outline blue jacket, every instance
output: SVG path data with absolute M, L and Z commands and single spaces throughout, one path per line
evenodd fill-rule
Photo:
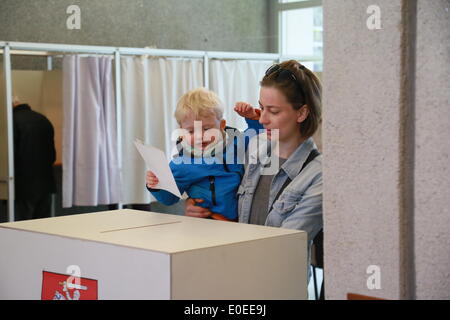
M 192 158 L 190 154 L 185 155 L 181 150 L 179 155 L 172 160 L 169 165 L 174 176 L 177 185 L 182 195 L 185 191 L 190 198 L 202 199 L 205 201 L 197 205 L 207 208 L 214 213 L 218 213 L 231 220 L 235 220 L 238 216 L 237 197 L 237 192 L 245 170 L 243 160 L 238 158 L 237 150 L 241 145 L 246 149 L 250 135 L 236 134 L 235 138 L 227 144 L 222 154 L 215 157 L 201 158 Z M 158 201 L 166 205 L 172 205 L 180 200 L 178 197 L 165 190 L 157 190 L 147 188 Z M 257 130 L 262 128 L 258 121 L 252 120 L 248 120 L 249 129 Z M 232 148 L 234 152 L 232 162 L 228 161 L 224 164 L 214 160 L 226 158 Z

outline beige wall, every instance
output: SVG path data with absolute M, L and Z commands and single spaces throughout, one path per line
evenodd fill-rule
M 366 25 L 368 17 L 367 8 L 375 3 L 371 0 L 324 0 L 325 48 L 324 67 L 324 179 L 325 277 L 327 299 L 346 299 L 349 292 L 390 299 L 450 299 L 450 214 L 450 180 L 448 172 L 450 153 L 450 115 L 449 111 L 450 92 L 448 86 L 450 82 L 450 1 L 380 0 L 376 2 L 381 10 L 382 30 L 369 30 Z M 370 288 L 366 283 L 374 278 L 374 273 L 367 273 L 367 268 L 372 265 L 380 268 L 380 288 Z

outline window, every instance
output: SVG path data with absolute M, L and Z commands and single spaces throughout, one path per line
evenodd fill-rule
M 279 38 L 279 49 L 282 55 L 287 55 L 300 56 L 303 64 L 314 71 L 321 72 L 323 65 L 323 13 L 321 0 L 278 0 Z

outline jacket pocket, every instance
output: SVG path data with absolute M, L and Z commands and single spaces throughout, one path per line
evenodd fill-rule
M 238 201 L 238 211 L 240 220 L 242 222 L 248 223 L 248 218 L 250 210 L 252 198 L 253 196 L 253 191 L 248 189 L 241 185 L 238 189 L 237 193 Z
M 273 207 L 272 211 L 274 211 L 281 215 L 285 215 L 292 211 L 300 202 L 301 200 L 301 196 L 294 194 L 285 191 L 280 197 L 273 205 Z

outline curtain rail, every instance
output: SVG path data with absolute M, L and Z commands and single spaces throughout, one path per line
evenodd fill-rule
M 122 55 L 140 56 L 145 55 L 151 56 L 166 57 L 195 58 L 203 58 L 206 56 L 210 59 L 253 60 L 269 60 L 280 61 L 292 59 L 303 61 L 320 61 L 323 57 L 315 56 L 302 56 L 282 55 L 274 53 L 231 52 L 213 51 L 180 50 L 164 49 L 142 48 L 121 47 L 99 46 L 61 44 L 36 43 L 0 41 L 0 54 L 5 46 L 9 46 L 11 55 L 23 55 L 50 56 L 61 55 L 61 53 L 114 55 L 117 51 Z

